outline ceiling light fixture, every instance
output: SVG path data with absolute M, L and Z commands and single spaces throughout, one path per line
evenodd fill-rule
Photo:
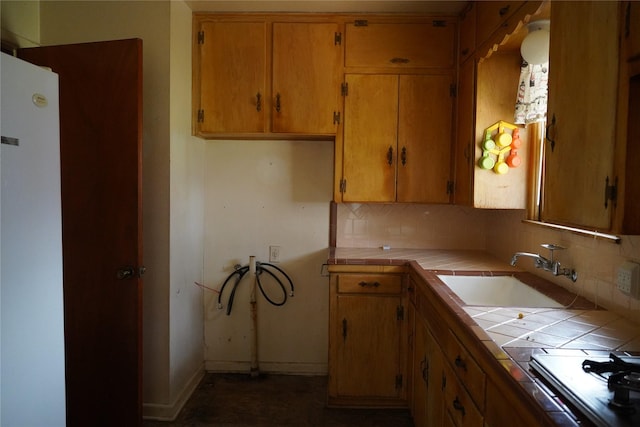
M 521 45 L 521 54 L 523 59 L 530 64 L 539 64 L 548 62 L 549 58 L 550 23 L 549 20 L 538 20 L 527 24 L 528 34 L 524 39 Z

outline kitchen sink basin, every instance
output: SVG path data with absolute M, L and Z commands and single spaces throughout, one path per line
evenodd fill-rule
M 438 275 L 437 277 L 449 287 L 466 305 L 541 308 L 563 308 L 561 304 L 522 282 L 513 276 L 468 276 Z

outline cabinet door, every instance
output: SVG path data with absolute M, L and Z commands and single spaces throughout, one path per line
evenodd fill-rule
M 413 411 L 413 418 L 415 427 L 425 427 L 433 425 L 429 421 L 427 401 L 427 384 L 429 372 L 429 363 L 427 351 L 427 332 L 426 327 L 420 317 L 417 315 L 415 321 L 413 363 L 412 381 L 413 387 L 412 403 Z
M 599 229 L 610 228 L 611 202 L 605 206 L 605 184 L 608 177 L 611 185 L 615 179 L 612 173 L 615 135 L 618 59 L 617 2 L 553 2 L 551 9 L 551 27 L 548 125 L 547 138 L 554 140 L 545 146 L 545 178 L 542 220 Z
M 202 22 L 201 29 L 204 39 L 199 45 L 200 51 L 200 66 L 199 75 L 200 93 L 199 106 L 201 118 L 198 122 L 198 133 L 245 133 L 265 131 L 265 120 L 264 107 L 266 83 L 266 24 L 262 22 Z
M 273 132 L 294 133 L 335 134 L 337 125 L 334 121 L 334 113 L 340 112 L 341 57 L 342 47 L 336 40 L 336 34 L 341 31 L 338 23 L 277 23 L 273 23 L 272 128 Z
M 454 165 L 455 172 L 454 185 L 454 192 L 453 196 L 454 204 L 465 205 L 471 205 L 473 192 L 472 187 L 472 181 L 474 164 L 474 108 L 475 104 L 474 100 L 475 88 L 475 60 L 469 60 L 460 66 L 458 85 L 457 108 L 457 122 Z
M 463 62 L 475 51 L 476 43 L 476 23 L 477 7 L 476 2 L 469 2 L 460 15 L 459 32 L 459 63 Z
M 348 93 L 345 99 L 343 158 L 343 178 L 346 184 L 343 194 L 343 202 L 395 202 L 395 193 L 398 110 L 398 75 L 369 75 L 349 74 L 345 76 L 348 87 Z
M 399 79 L 398 146 L 398 155 L 397 202 L 449 203 L 450 158 L 452 137 L 453 98 L 451 94 L 452 78 L 446 75 L 401 75 Z
M 360 20 L 346 25 L 346 42 L 345 63 L 346 67 L 383 67 L 387 68 L 426 67 L 453 67 L 455 63 L 454 58 L 455 49 L 454 45 L 456 28 L 455 23 L 437 19 L 422 23 L 374 23 L 364 20 Z
M 425 335 L 425 344 L 427 356 L 427 413 L 429 421 L 429 426 L 436 427 L 443 425 L 445 416 L 444 395 L 444 389 L 445 384 L 444 375 L 444 357 L 439 345 L 427 328 Z
M 476 27 L 476 39 L 479 44 L 483 43 L 487 38 L 503 24 L 505 20 L 511 16 L 525 1 L 518 1 L 508 0 L 506 1 L 481 1 L 477 2 L 477 23 L 480 23 Z
M 341 396 L 374 397 L 399 397 L 402 389 L 397 383 L 397 377 L 400 373 L 400 322 L 396 312 L 401 303 L 400 296 L 356 295 L 338 295 L 337 300 L 337 311 L 341 329 L 341 336 L 337 343 L 336 377 L 338 392 Z

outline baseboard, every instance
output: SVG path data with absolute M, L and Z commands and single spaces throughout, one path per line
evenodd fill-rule
M 192 376 L 171 403 L 165 404 L 143 403 L 143 419 L 157 420 L 162 421 L 174 421 L 177 417 L 185 404 L 200 383 L 205 374 L 204 366 L 201 366 Z
M 325 363 L 307 363 L 285 362 L 259 362 L 259 372 L 278 374 L 303 375 L 328 375 L 328 365 Z M 205 362 L 205 368 L 207 372 L 222 372 L 237 373 L 250 372 L 250 362 L 238 361 L 219 361 L 209 360 Z

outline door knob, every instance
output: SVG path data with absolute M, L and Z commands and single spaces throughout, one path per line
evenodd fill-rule
M 135 276 L 140 277 L 146 272 L 146 267 L 142 266 L 137 269 L 132 266 L 124 266 L 117 270 L 116 276 L 118 280 L 123 280 L 131 278 Z

